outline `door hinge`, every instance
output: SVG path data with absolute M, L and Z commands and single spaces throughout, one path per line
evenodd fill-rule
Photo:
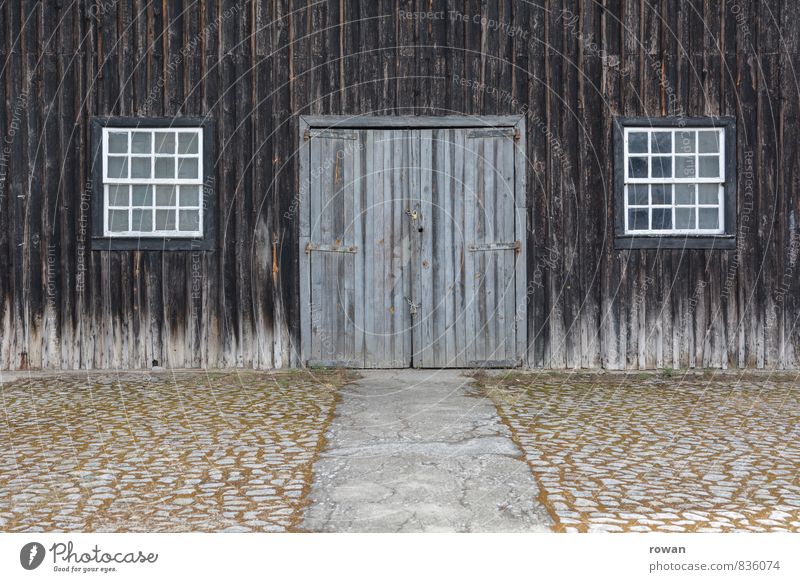
M 513 242 L 481 243 L 473 243 L 467 245 L 467 250 L 473 252 L 489 251 L 508 250 L 514 250 L 517 255 L 521 253 L 521 245 L 520 241 L 515 241 Z
M 305 248 L 305 253 L 309 255 L 312 251 L 341 253 L 358 253 L 358 247 L 354 245 L 344 246 L 338 242 L 334 244 L 315 244 L 308 242 Z
M 521 138 L 521 134 L 519 129 L 516 129 L 514 133 L 513 139 L 518 142 Z
M 308 129 L 307 128 L 304 132 L 303 136 L 305 141 L 306 141 L 310 140 L 311 134 L 310 130 Z

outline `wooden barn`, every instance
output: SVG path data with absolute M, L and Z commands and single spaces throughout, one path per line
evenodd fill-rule
M 6 370 L 178 367 L 515 367 L 637 369 L 664 368 L 796 368 L 800 360 L 800 141 L 800 8 L 794 0 L 208 0 L 9 0 L 0 4 L 0 141 L 0 368 Z

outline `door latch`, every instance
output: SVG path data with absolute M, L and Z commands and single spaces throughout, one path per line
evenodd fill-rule
M 409 314 L 413 316 L 417 314 L 419 306 L 412 301 L 411 299 L 406 296 L 405 298 L 409 306 Z
M 417 220 L 418 218 L 418 214 L 417 210 L 415 210 L 407 209 L 405 212 L 412 222 Z

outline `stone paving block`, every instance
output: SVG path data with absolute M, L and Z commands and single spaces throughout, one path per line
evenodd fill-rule
M 800 439 L 790 438 L 800 425 L 800 404 L 794 379 L 767 382 L 733 375 L 710 379 L 697 376 L 669 379 L 623 374 L 557 374 L 505 372 L 481 376 L 485 394 L 491 398 L 524 454 L 539 484 L 558 531 L 616 531 L 800 531 Z
M 337 387 L 349 380 L 344 372 L 171 371 L 162 373 L 149 372 L 36 374 L 1 385 L 6 423 L 0 429 L 0 511 L 2 532 L 30 531 L 286 531 L 300 522 L 314 460 L 337 401 Z M 242 512 L 258 512 L 258 517 L 245 522 Z

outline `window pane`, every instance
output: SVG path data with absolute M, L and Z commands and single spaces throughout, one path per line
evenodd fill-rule
M 629 230 L 647 230 L 649 227 L 648 209 L 636 209 L 634 210 L 629 210 L 629 221 L 628 226 Z
M 132 230 L 147 232 L 153 230 L 152 226 L 153 226 L 152 222 L 153 212 L 151 209 L 134 209 L 132 212 Z
M 126 157 L 119 157 L 109 156 L 107 164 L 107 174 L 109 179 L 117 179 L 121 178 L 126 179 L 128 178 L 128 161 Z
M 648 191 L 648 185 L 644 184 L 633 184 L 628 186 L 629 204 L 632 205 L 645 205 L 649 204 Z
M 696 145 L 695 141 L 696 131 L 678 131 L 676 134 L 676 146 L 675 151 L 679 153 L 692 153 L 696 152 Z
M 655 184 L 651 186 L 652 204 L 657 205 L 661 204 L 672 205 L 672 192 L 671 185 L 667 184 Z
M 653 132 L 651 142 L 652 153 L 668 154 L 672 152 L 672 132 Z
M 180 204 L 182 207 L 193 206 L 199 206 L 200 198 L 200 186 L 180 186 Z
M 695 208 L 675 208 L 675 229 L 696 229 L 695 218 Z
M 155 163 L 155 178 L 166 179 L 175 179 L 175 162 L 174 158 L 156 158 Z
M 699 229 L 719 229 L 719 211 L 715 208 L 700 208 L 698 217 L 699 219 Z
M 672 228 L 672 212 L 671 208 L 663 209 L 665 208 L 654 208 L 652 211 L 652 230 L 663 230 Z
M 629 159 L 629 178 L 648 178 L 648 167 L 647 158 L 633 157 Z
M 178 154 L 194 154 L 198 153 L 198 135 L 195 133 L 178 133 Z
M 715 131 L 700 131 L 698 134 L 698 141 L 699 153 L 719 153 L 719 132 Z
M 157 132 L 154 134 L 155 140 L 155 152 L 163 154 L 175 154 L 175 136 L 174 132 Z
M 701 156 L 699 162 L 699 177 L 719 177 L 719 160 L 718 156 Z
M 667 156 L 652 157 L 652 178 L 671 177 L 672 175 L 672 158 Z
M 176 206 L 176 186 L 160 186 L 156 186 L 156 206 Z
M 108 226 L 110 231 L 115 232 L 124 232 L 129 230 L 128 223 L 128 209 L 124 210 L 109 210 Z
M 156 210 L 156 221 L 155 230 L 164 230 L 175 231 L 175 210 Z
M 682 204 L 694 204 L 694 196 L 695 184 L 675 184 L 675 203 L 679 205 Z
M 199 210 L 181 210 L 179 213 L 179 230 L 184 231 L 197 231 L 199 228 Z
M 151 176 L 151 159 L 148 157 L 131 157 L 131 178 L 142 178 L 149 179 Z
M 204 192 L 201 184 L 203 164 L 202 136 L 197 128 L 188 127 L 170 128 L 135 127 L 134 123 L 127 127 L 106 127 L 103 131 L 104 165 L 105 171 L 100 186 L 104 209 L 104 223 L 109 235 L 133 237 L 169 237 L 178 232 L 194 235 L 199 232 L 203 217 Z M 638 141 L 634 137 L 634 146 L 643 149 L 643 177 L 647 178 L 649 171 L 648 156 L 650 133 L 644 128 L 635 132 L 642 134 Z M 644 205 L 649 204 L 649 186 L 645 186 L 643 190 L 645 196 Z M 187 182 L 186 186 L 178 185 L 181 181 Z
M 719 200 L 719 185 L 715 184 L 698 184 L 698 204 L 718 204 Z
M 152 153 L 152 134 L 149 132 L 133 132 L 131 144 L 132 153 L 147 154 Z
M 123 133 L 119 132 L 108 132 L 108 153 L 127 153 L 128 149 L 128 137 L 127 132 Z
M 109 206 L 129 206 L 128 193 L 129 186 L 113 185 L 109 185 Z
M 150 186 L 142 185 L 134 185 L 132 188 L 132 206 L 152 206 L 152 189 Z
M 683 156 L 677 156 L 675 159 L 675 177 L 679 179 L 684 178 L 692 178 L 696 176 L 695 160 L 694 156 L 689 157 Z
M 198 162 L 197 158 L 179 158 L 178 177 L 180 179 L 196 179 L 198 175 Z

